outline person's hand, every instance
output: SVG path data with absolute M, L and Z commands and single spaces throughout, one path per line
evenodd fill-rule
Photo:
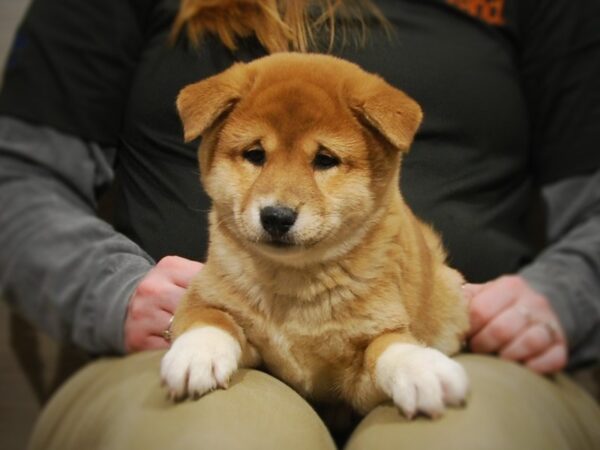
M 554 373 L 564 368 L 567 362 L 567 347 L 564 332 L 556 315 L 547 299 L 532 289 L 521 276 L 504 276 L 484 284 L 466 284 L 464 289 L 469 302 L 469 308 L 471 327 L 470 334 L 470 349 L 477 353 L 498 353 L 500 357 L 521 362 L 534 371 L 540 373 Z
M 175 256 L 167 256 L 162 259 L 142 278 L 130 300 L 125 323 L 125 348 L 128 353 L 144 350 L 167 348 L 169 343 L 164 336 L 164 332 L 169 329 L 171 320 L 176 308 L 192 278 L 202 269 L 203 264 L 198 262 Z

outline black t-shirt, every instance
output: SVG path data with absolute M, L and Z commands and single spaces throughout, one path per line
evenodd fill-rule
M 414 211 L 441 233 L 452 263 L 474 283 L 515 271 L 536 255 L 527 224 L 538 186 L 600 168 L 600 3 L 596 0 L 381 0 L 376 2 L 395 28 L 391 39 L 375 25 L 364 48 L 348 45 L 334 53 L 355 62 L 408 93 L 420 103 L 426 116 L 402 170 L 401 189 Z M 115 225 L 157 259 L 169 253 L 203 260 L 207 244 L 206 212 L 211 204 L 199 185 L 196 158 L 197 143 L 184 144 L 174 102 L 181 87 L 224 70 L 237 60 L 247 61 L 266 54 L 254 40 L 243 41 L 237 52 L 230 52 L 210 36 L 197 51 L 182 40 L 170 47 L 167 39 L 179 0 L 36 0 L 20 29 L 7 68 L 0 100 L 0 112 L 118 148 Z

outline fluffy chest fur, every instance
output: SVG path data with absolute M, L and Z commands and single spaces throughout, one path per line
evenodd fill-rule
M 273 274 L 270 283 L 282 282 L 283 290 L 296 290 L 297 294 L 275 293 L 263 287 L 254 276 L 246 276 L 242 273 L 230 272 L 220 279 L 227 285 L 225 292 L 219 282 L 198 282 L 202 292 L 201 298 L 204 305 L 227 312 L 243 330 L 249 344 L 256 349 L 263 363 L 269 371 L 289 384 L 305 396 L 323 401 L 340 400 L 339 393 L 346 380 L 360 375 L 364 358 L 364 351 L 373 339 L 385 332 L 408 329 L 409 319 L 398 292 L 390 282 L 369 284 L 359 279 L 354 279 L 344 266 L 336 266 L 317 274 L 313 280 L 306 274 L 289 273 L 285 270 Z M 210 269 L 205 271 L 206 281 L 212 277 Z M 371 297 L 378 297 L 378 302 L 368 302 Z
M 431 257 L 429 245 L 437 252 L 441 247 L 436 243 L 419 242 L 411 235 L 421 231 L 408 232 L 405 217 L 400 216 L 402 209 L 390 208 L 384 221 L 366 234 L 362 245 L 342 259 L 303 267 L 287 267 L 261 258 L 247 249 L 218 225 L 221 221 L 213 214 L 212 227 L 213 245 L 207 264 L 188 293 L 188 301 L 226 312 L 241 327 L 249 345 L 255 349 L 260 357 L 252 365 L 262 362 L 270 372 L 288 383 L 305 396 L 321 401 L 338 401 L 352 395 L 352 387 L 363 374 L 366 348 L 377 336 L 392 332 L 412 332 L 420 342 L 447 352 L 457 352 L 464 326 L 464 317 L 459 309 L 444 310 L 445 299 L 431 287 L 438 278 L 456 287 L 454 295 L 459 294 L 460 275 L 444 266 L 430 270 L 419 269 L 430 265 L 414 263 L 424 257 L 426 263 Z M 427 316 L 427 309 L 438 308 L 436 312 Z M 402 222 L 405 229 L 399 230 Z

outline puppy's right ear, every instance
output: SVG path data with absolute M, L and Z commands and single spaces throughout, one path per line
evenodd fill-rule
M 203 134 L 221 115 L 239 101 L 249 87 L 249 79 L 247 67 L 244 63 L 238 63 L 221 73 L 185 87 L 180 92 L 177 98 L 176 105 L 183 124 L 184 134 L 184 141 L 188 142 Z

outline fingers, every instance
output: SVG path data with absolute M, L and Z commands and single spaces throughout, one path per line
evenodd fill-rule
M 537 373 L 546 374 L 558 372 L 566 367 L 568 356 L 566 346 L 560 343 L 556 343 L 545 352 L 538 356 L 530 360 L 526 364 L 526 366 Z
M 164 348 L 168 347 L 169 343 L 163 336 L 164 331 L 169 329 L 172 314 L 166 312 L 158 308 L 147 307 L 145 314 L 142 317 L 132 318 L 130 313 L 126 319 L 125 328 L 125 346 L 127 352 L 131 352 L 159 348 Z M 161 345 L 157 346 L 158 341 L 161 341 Z
M 176 285 L 183 288 L 187 288 L 193 279 L 203 267 L 203 263 L 176 256 L 166 256 L 157 263 L 157 268 L 161 270 L 167 278 L 171 280 Z
M 469 308 L 471 327 L 470 336 L 475 335 L 493 318 L 512 305 L 516 300 L 515 290 L 510 288 L 508 279 L 500 278 L 494 282 L 479 286 L 479 289 L 475 288 L 466 288 L 475 293 L 469 304 Z
M 177 305 L 181 299 L 192 280 L 202 268 L 203 264 L 198 262 L 175 256 L 168 256 L 161 259 L 152 271 L 152 274 L 140 283 L 141 296 L 154 299 L 158 301 L 158 305 L 167 312 L 174 313 Z
M 165 348 L 169 345 L 165 331 L 169 329 L 171 319 L 188 286 L 193 278 L 203 266 L 201 263 L 178 257 L 169 256 L 164 258 L 142 278 L 130 300 L 125 323 L 125 347 L 128 352 L 157 348 Z
M 463 290 L 463 291 L 467 297 L 467 298 L 471 299 L 476 295 L 480 293 L 485 287 L 487 285 L 483 284 L 475 284 L 467 283 L 462 286 Z
M 512 306 L 502 312 L 484 326 L 471 340 L 471 349 L 476 352 L 483 353 L 489 353 L 498 351 L 507 344 L 526 328 L 529 324 L 529 320 L 526 314 L 524 314 L 518 306 Z
M 155 336 L 148 336 L 145 341 L 144 350 L 151 350 L 166 349 L 170 347 L 170 343 L 165 340 L 164 338 Z
M 163 277 L 154 275 L 146 277 L 137 287 L 130 305 L 130 313 L 134 320 L 147 315 L 149 307 L 156 307 L 173 314 L 177 305 L 185 293 L 185 289 L 173 284 Z
M 138 306 L 143 309 L 147 307 L 147 303 L 154 305 L 170 313 L 174 313 L 177 305 L 185 293 L 186 289 L 178 285 L 173 281 L 171 276 L 162 269 L 157 266 L 145 276 L 138 285 L 134 294 L 134 299 L 137 303 L 133 305 L 135 314 L 135 307 Z
M 151 336 L 149 336 L 147 340 L 147 348 L 148 350 L 155 349 L 168 349 L 170 346 L 170 342 L 167 341 L 161 337 Z
M 534 323 L 522 333 L 517 335 L 500 353 L 500 356 L 507 359 L 517 360 L 521 361 L 530 359 L 548 349 L 555 341 L 549 334 L 545 326 L 540 323 Z
M 482 285 L 465 285 L 466 296 L 472 295 L 469 306 L 470 317 L 472 325 L 470 347 L 474 352 L 485 353 L 497 353 L 503 358 L 521 362 L 538 373 L 551 373 L 563 369 L 567 363 L 568 353 L 564 333 L 556 315 L 547 299 L 535 291 L 519 276 L 506 276 Z
M 164 311 L 173 315 L 178 305 L 185 293 L 186 289 L 176 286 L 172 285 L 164 290 L 163 295 L 157 298 L 158 306 Z
M 173 316 L 174 315 L 161 310 L 157 314 L 156 319 L 152 321 L 152 325 L 148 328 L 150 334 L 160 337 L 169 343 L 170 339 L 165 339 L 165 331 L 170 329 Z

